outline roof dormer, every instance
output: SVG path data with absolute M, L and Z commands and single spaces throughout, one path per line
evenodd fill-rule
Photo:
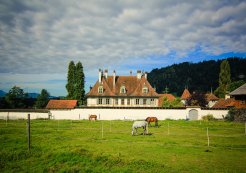
M 148 91 L 148 87 L 144 84 L 143 89 L 142 87 L 142 92 L 143 94 L 147 94 L 149 90 Z
M 123 84 L 120 88 L 120 92 L 121 94 L 125 94 L 126 93 L 126 89 L 124 85 Z
M 102 85 L 101 84 L 98 88 L 98 93 L 101 94 L 102 94 L 104 90 Z

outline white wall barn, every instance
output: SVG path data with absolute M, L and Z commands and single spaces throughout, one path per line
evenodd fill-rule
M 11 110 L 6 111 L 2 110 L 0 112 L 0 119 L 26 119 L 28 113 L 30 113 L 31 119 L 44 118 L 48 118 L 50 114 L 52 119 L 58 119 L 77 120 L 88 119 L 89 115 L 97 115 L 98 120 L 133 120 L 144 119 L 150 116 L 156 117 L 160 120 L 171 119 L 175 120 L 184 119 L 198 120 L 207 115 L 212 114 L 216 119 L 221 119 L 228 114 L 228 110 L 224 109 L 202 109 L 198 107 L 189 107 L 181 109 L 173 109 L 151 108 L 108 108 L 84 107 L 86 108 L 66 109 L 62 109 L 52 110 L 40 112 L 41 111 L 32 112 L 27 110 L 19 112 L 11 112 Z

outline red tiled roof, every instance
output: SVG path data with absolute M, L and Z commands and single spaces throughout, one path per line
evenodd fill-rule
M 115 79 L 115 86 L 113 86 L 113 76 L 108 76 L 107 78 L 103 77 L 102 76 L 102 81 L 100 84 L 98 80 L 95 85 L 92 88 L 86 95 L 87 97 L 90 96 L 138 96 L 143 97 L 141 96 L 152 97 L 158 97 L 158 95 L 152 87 L 144 76 L 141 77 L 141 79 L 137 79 L 137 76 L 116 76 Z M 103 86 L 104 91 L 102 92 L 104 93 L 98 93 L 98 88 L 100 85 Z M 127 93 L 120 93 L 120 90 L 121 86 L 125 86 L 126 92 Z M 146 94 L 142 92 L 143 87 L 147 87 L 148 88 L 148 92 Z
M 47 105 L 46 108 L 47 109 L 73 109 L 75 108 L 77 104 L 77 100 L 50 100 Z
M 246 108 L 246 104 L 239 100 L 235 100 L 234 98 L 230 98 L 226 99 L 218 99 L 220 100 L 216 103 L 215 104 L 212 108 L 227 108 L 231 107 L 240 108 Z
M 207 101 L 216 101 L 220 99 L 213 94 L 214 93 L 208 93 L 210 94 L 206 94 L 206 97 Z
M 185 100 L 191 97 L 191 95 L 189 91 L 187 90 L 189 89 L 185 89 L 183 92 L 182 97 L 181 95 L 181 100 Z
M 171 94 L 159 94 L 159 101 L 158 102 L 159 106 L 161 106 L 163 102 L 163 98 L 165 97 L 169 100 L 167 101 L 172 101 L 176 98 Z

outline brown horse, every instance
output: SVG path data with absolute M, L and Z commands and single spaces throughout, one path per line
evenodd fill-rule
M 97 115 L 89 115 L 89 119 L 90 121 L 93 120 L 97 120 Z
M 151 122 L 155 122 L 155 127 L 158 127 L 158 119 L 155 117 L 148 117 L 144 120 L 147 121 L 149 126 L 151 126 Z

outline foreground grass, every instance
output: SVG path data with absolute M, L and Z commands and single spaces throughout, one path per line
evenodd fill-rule
M 31 120 L 31 152 L 27 151 L 26 121 L 22 120 L 6 122 L 0 120 L 0 172 L 245 172 L 246 168 L 246 138 L 244 124 L 224 122 L 184 121 L 159 121 L 160 128 L 149 128 L 149 135 L 141 135 L 142 128 L 137 136 L 131 136 L 131 128 L 132 122 L 128 121 L 102 121 L 90 122 L 85 120 L 81 121 Z M 207 128 L 208 126 L 210 143 L 209 148 L 207 141 Z

